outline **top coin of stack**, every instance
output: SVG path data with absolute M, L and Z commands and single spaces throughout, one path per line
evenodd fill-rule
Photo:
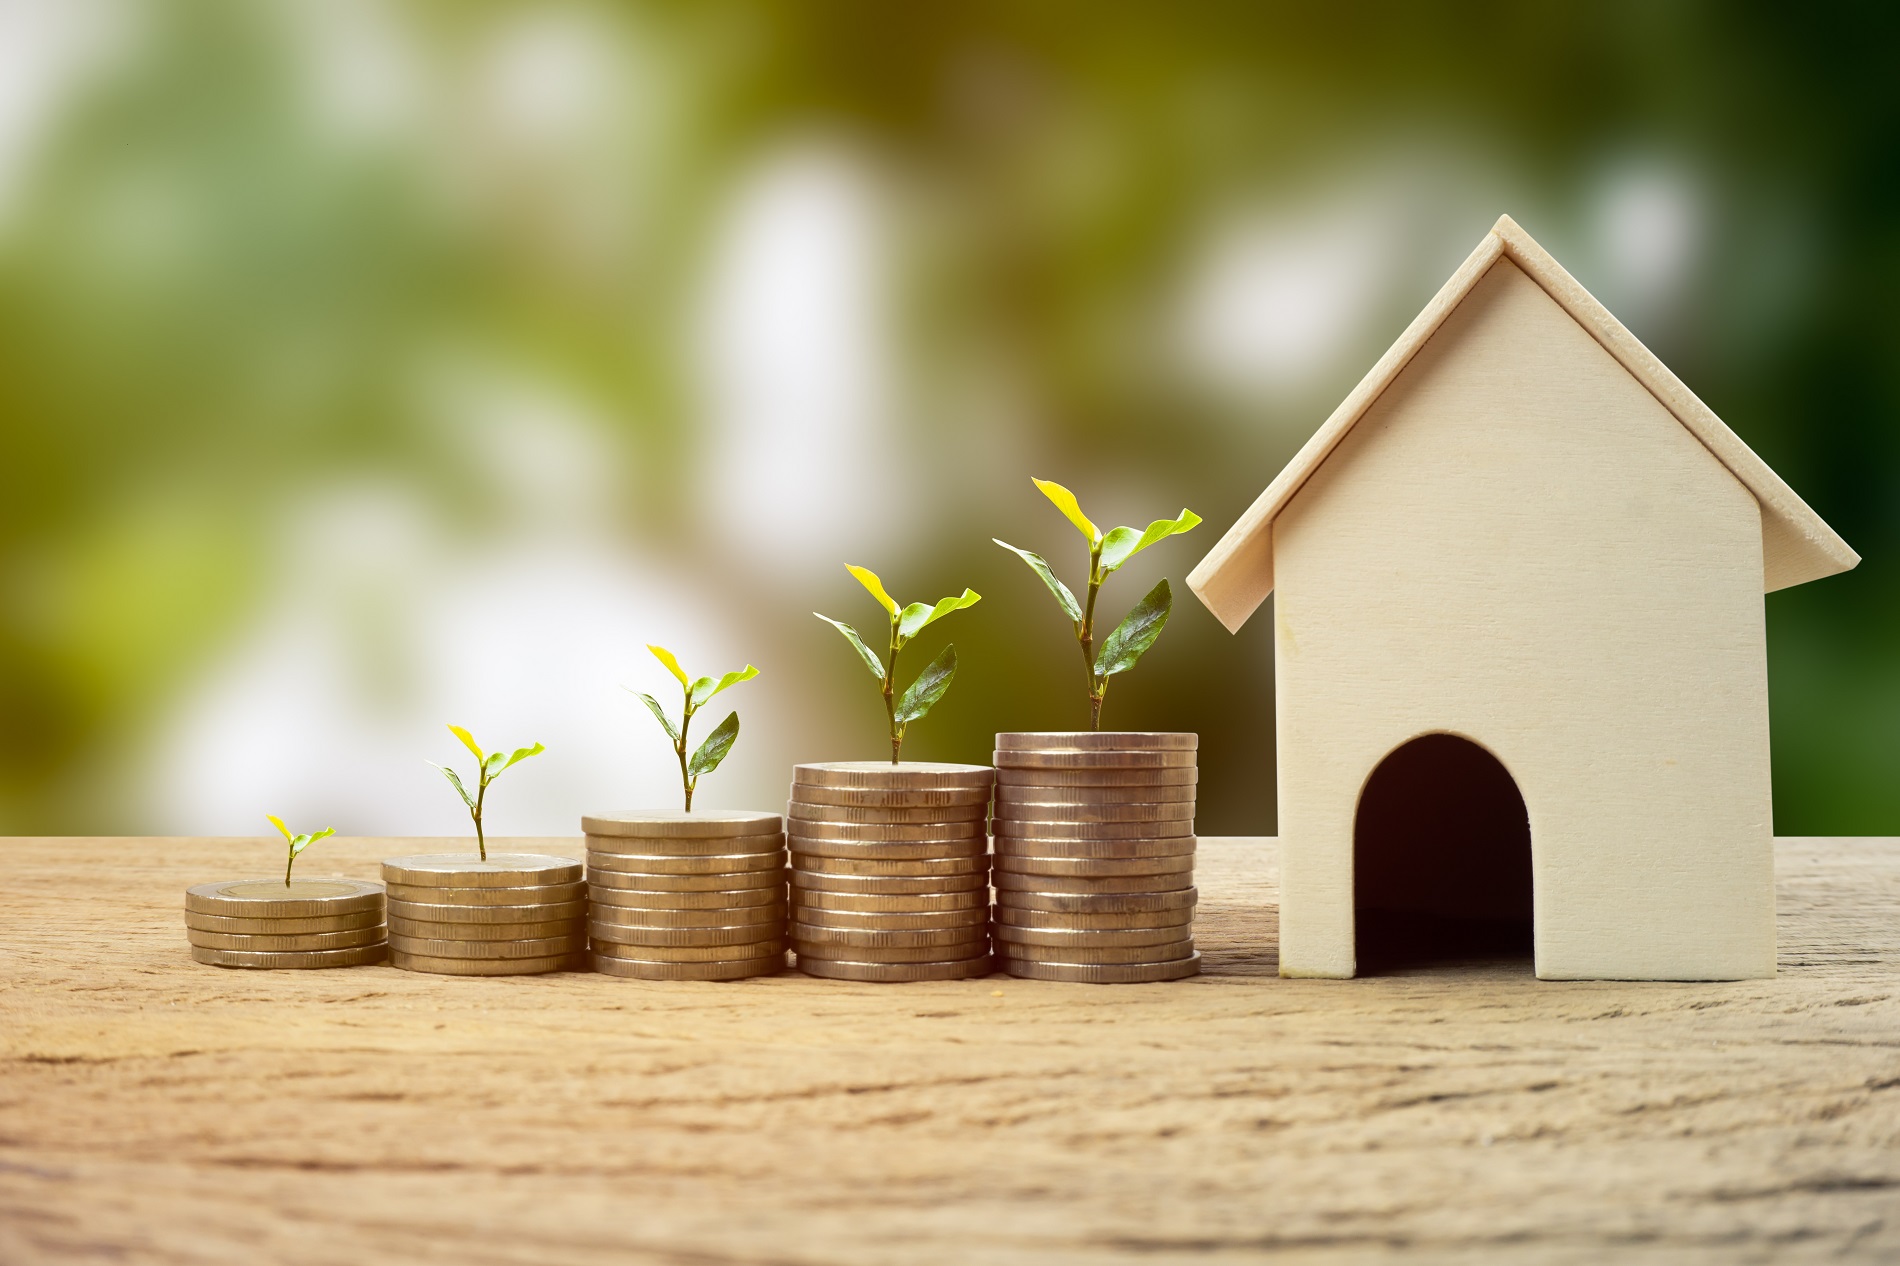
M 650 980 L 731 980 L 772 974 L 784 968 L 786 848 L 781 815 L 751 811 L 702 810 L 686 812 L 629 810 L 582 817 L 588 850 L 592 960 L 596 972 Z
M 382 961 L 387 953 L 383 886 L 376 882 L 338 879 L 265 879 L 201 884 L 186 890 L 185 919 L 192 957 L 197 962 L 227 967 L 304 969 L 363 965 Z
M 571 859 L 544 855 L 492 853 L 485 862 L 473 854 L 407 856 L 385 860 L 392 965 L 407 970 L 456 975 L 484 976 L 535 974 L 577 965 L 586 945 L 586 906 L 582 864 Z
M 1192 884 L 1197 735 L 1180 733 L 1007 733 L 997 735 L 995 831 L 996 936 L 1004 969 L 1018 977 L 1092 983 L 1130 983 L 1176 979 L 1198 973 L 1200 962 L 1191 934 L 1197 893 Z
M 792 940 L 801 972 L 833 979 L 886 982 L 959 979 L 989 974 L 995 967 L 990 952 L 987 816 L 994 774 L 986 767 L 956 764 L 843 762 L 796 766 L 787 826 L 792 852 Z

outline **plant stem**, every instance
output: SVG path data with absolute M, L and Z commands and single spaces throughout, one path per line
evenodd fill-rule
M 480 860 L 486 862 L 485 838 L 482 822 L 482 806 L 488 779 L 485 772 L 478 769 L 479 782 L 476 803 L 472 813 L 474 824 L 477 832 Z
M 1089 579 L 1084 617 L 1077 634 L 1084 663 L 1086 684 L 1091 710 L 1091 729 L 1098 731 L 1100 714 L 1107 681 L 1096 677 L 1094 666 L 1093 622 L 1098 594 L 1104 578 L 1099 571 L 1101 543 L 1091 547 L 1089 570 Z
M 898 621 L 894 615 L 891 620 L 891 628 L 887 663 L 882 688 L 882 695 L 886 707 L 892 750 L 891 764 L 898 765 L 902 740 L 902 733 L 895 716 L 894 690 L 895 664 L 898 648 Z
M 693 710 L 690 687 L 684 687 L 684 698 L 682 718 L 676 749 L 680 770 L 684 795 L 684 810 L 690 812 L 692 807 L 693 783 L 688 776 L 687 737 Z
M 289 851 L 287 857 L 285 879 L 285 885 L 287 889 L 291 886 L 291 868 L 294 861 L 295 854 L 294 845 Z

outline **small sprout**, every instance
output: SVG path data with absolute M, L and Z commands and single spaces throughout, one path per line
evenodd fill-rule
M 736 711 L 729 713 L 688 760 L 688 729 L 699 708 L 725 689 L 756 677 L 759 671 L 748 663 L 742 670 L 729 672 L 717 679 L 709 677 L 690 679 L 671 651 L 650 643 L 647 648 L 681 684 L 684 699 L 682 719 L 676 727 L 659 702 L 649 694 L 636 692 L 659 722 L 672 742 L 679 762 L 686 811 L 691 812 L 693 797 L 699 777 L 716 769 L 731 749 L 738 735 L 740 726 Z
M 477 833 L 479 854 L 482 860 L 486 860 L 485 838 L 482 819 L 486 789 L 504 770 L 521 761 L 545 751 L 544 746 L 538 742 L 529 747 L 519 748 L 510 754 L 499 751 L 485 755 L 466 728 L 451 724 L 447 727 L 477 758 L 478 792 L 471 798 L 461 778 L 452 768 L 427 762 L 444 774 L 469 810 Z
M 1082 654 L 1091 713 L 1091 728 L 1099 731 L 1101 711 L 1110 677 L 1131 669 L 1157 639 L 1171 612 L 1171 591 L 1167 579 L 1160 580 L 1103 642 L 1099 655 L 1095 648 L 1095 618 L 1098 593 L 1104 581 L 1137 553 L 1171 535 L 1187 532 L 1202 521 L 1199 516 L 1184 507 L 1177 519 L 1156 519 L 1145 529 L 1118 526 L 1105 534 L 1083 513 L 1074 494 L 1061 485 L 1039 479 L 1031 480 L 1080 532 L 1090 547 L 1086 603 L 1081 604 L 1040 555 L 999 540 L 994 542 L 1022 558 L 1050 590 L 1072 624 Z
M 898 651 L 927 626 L 951 612 L 973 606 L 981 597 L 966 587 L 960 596 L 942 598 L 934 606 L 919 602 L 901 607 L 885 590 L 879 577 L 868 569 L 848 564 L 847 569 L 884 609 L 890 622 L 887 657 L 883 662 L 851 626 L 814 612 L 816 616 L 841 631 L 878 683 L 887 711 L 893 764 L 897 764 L 907 724 L 924 716 L 947 691 L 955 675 L 957 662 L 954 645 L 948 645 L 899 697 L 895 690 L 895 668 Z
M 267 814 L 268 819 L 284 837 L 288 844 L 288 852 L 285 876 L 285 884 L 287 888 L 291 885 L 291 868 L 296 858 L 314 842 L 335 834 L 334 828 L 325 828 L 317 832 L 304 834 L 293 834 L 286 825 L 283 820 L 275 815 Z

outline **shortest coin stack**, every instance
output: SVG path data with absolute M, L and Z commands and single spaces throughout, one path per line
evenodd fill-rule
M 685 812 L 630 810 L 582 817 L 588 852 L 592 962 L 597 972 L 643 980 L 732 980 L 774 974 L 785 967 L 786 851 L 782 819 L 777 813 L 712 810 Z
M 365 965 L 381 962 L 387 953 L 383 885 L 374 882 L 337 879 L 300 879 L 289 882 L 272 879 L 200 884 L 187 890 L 184 917 L 193 960 L 212 966 L 270 969 L 303 969 Z
M 484 861 L 472 854 L 406 856 L 382 862 L 388 889 L 390 964 L 404 970 L 466 976 L 526 975 L 584 966 L 586 938 L 586 891 L 581 863 L 568 858 L 541 855 L 494 853 Z

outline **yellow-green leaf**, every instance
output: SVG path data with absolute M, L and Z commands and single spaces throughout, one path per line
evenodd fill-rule
M 452 724 L 446 727 L 474 754 L 478 762 L 486 759 L 483 751 L 477 744 L 470 733 L 466 728 Z
M 266 814 L 267 818 L 286 839 L 288 841 L 293 839 L 293 836 L 282 819 L 272 814 Z
M 1062 485 L 1032 477 L 1032 482 L 1077 528 L 1088 541 L 1092 551 L 1102 538 L 1102 534 L 1093 523 L 1082 511 L 1074 494 Z
M 847 565 L 847 569 L 874 597 L 890 616 L 896 617 L 899 612 L 899 604 L 888 595 L 878 576 L 867 568 L 854 565 Z
M 670 650 L 654 644 L 648 644 L 648 649 L 669 671 L 679 682 L 683 687 L 688 686 L 690 679 Z

